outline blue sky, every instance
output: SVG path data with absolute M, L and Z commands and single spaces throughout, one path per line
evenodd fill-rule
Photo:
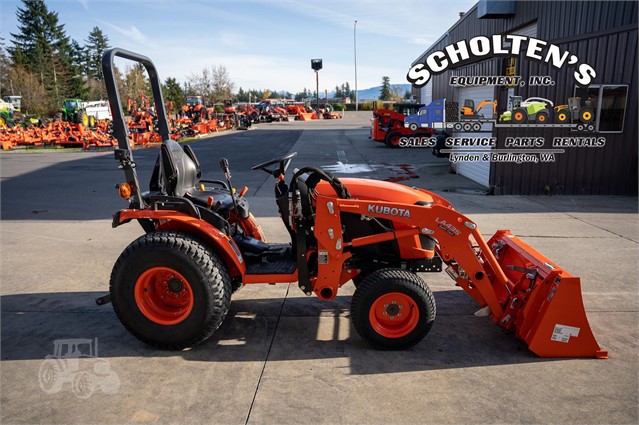
M 386 74 L 394 84 L 407 83 L 405 76 L 410 64 L 459 18 L 459 12 L 470 10 L 475 0 L 432 1 L 327 0 L 319 1 L 229 0 L 225 1 L 138 0 L 45 0 L 49 9 L 57 12 L 69 36 L 82 44 L 94 26 L 98 26 L 108 35 L 111 45 L 136 51 L 150 57 L 156 64 L 161 78 L 172 77 L 184 82 L 188 75 L 210 65 L 226 65 L 236 88 L 246 88 L 298 91 L 315 88 L 315 76 L 310 67 L 310 58 L 323 58 L 324 67 L 320 74 L 320 91 L 329 90 L 347 81 L 354 88 L 353 26 L 357 19 L 357 65 L 359 90 L 379 85 Z M 10 46 L 11 32 L 17 31 L 15 11 L 23 3 L 16 0 L 0 0 L 0 36 Z

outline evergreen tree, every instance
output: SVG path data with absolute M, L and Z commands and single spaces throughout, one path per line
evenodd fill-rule
M 248 93 L 244 91 L 242 87 L 240 87 L 236 96 L 237 101 L 240 102 L 247 102 L 248 100 Z
M 0 98 L 6 95 L 13 95 L 13 88 L 11 82 L 9 78 L 9 72 L 11 68 L 11 63 L 5 52 L 5 46 L 4 39 L 0 36 Z
M 345 98 L 349 98 L 352 97 L 354 101 L 354 93 L 351 91 L 350 86 L 348 82 L 345 82 L 342 86 L 343 97 Z
M 98 26 L 94 27 L 85 41 L 85 45 L 84 49 L 86 53 L 85 59 L 86 61 L 86 75 L 91 78 L 101 81 L 103 80 L 103 75 L 101 63 L 102 57 L 105 51 L 110 48 L 108 36 L 107 37 Z
M 17 8 L 18 34 L 11 33 L 13 47 L 7 49 L 15 65 L 24 65 L 26 70 L 33 74 L 45 88 L 52 104 L 57 106 L 65 96 L 80 96 L 83 91 L 83 82 L 72 63 L 70 39 L 65 32 L 64 25 L 59 23 L 57 13 L 48 10 L 44 0 L 22 0 L 23 8 Z
M 388 101 L 392 99 L 392 92 L 390 84 L 390 78 L 387 76 L 383 76 L 382 81 L 382 86 L 380 92 L 379 100 L 386 101 Z
M 185 95 L 184 91 L 180 85 L 175 78 L 170 77 L 165 80 L 163 86 L 163 95 L 165 102 L 173 102 L 174 110 L 179 110 L 185 103 Z

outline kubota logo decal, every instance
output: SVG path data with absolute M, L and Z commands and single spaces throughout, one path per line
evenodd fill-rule
M 411 210 L 399 208 L 393 207 L 383 206 L 368 204 L 368 212 L 371 213 L 387 215 L 402 217 L 411 218 L 410 211 Z

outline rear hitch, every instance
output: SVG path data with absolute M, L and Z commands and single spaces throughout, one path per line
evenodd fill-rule
M 98 306 L 101 306 L 106 304 L 111 303 L 112 299 L 111 298 L 111 294 L 107 294 L 96 299 L 95 301 Z

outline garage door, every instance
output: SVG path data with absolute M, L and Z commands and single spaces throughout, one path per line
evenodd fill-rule
M 483 162 L 461 162 L 457 164 L 457 173 L 466 177 L 478 183 L 487 188 L 489 187 L 490 165 L 489 161 Z M 482 100 L 494 100 L 495 90 L 493 86 L 479 86 L 477 87 L 466 87 L 457 89 L 456 100 L 462 107 L 466 99 L 472 99 L 476 108 Z M 493 133 L 473 133 L 461 132 L 454 135 L 458 137 L 491 137 Z M 493 118 L 493 110 L 492 106 L 485 106 L 478 112 L 486 118 Z M 490 148 L 475 148 L 480 154 L 490 151 Z

